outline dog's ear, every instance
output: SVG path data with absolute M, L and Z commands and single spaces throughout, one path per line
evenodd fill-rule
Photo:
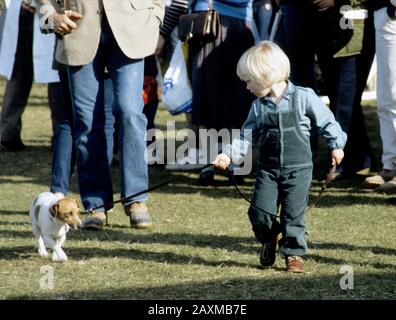
M 58 212 L 59 212 L 59 204 L 58 203 L 54 204 L 53 206 L 51 206 L 49 210 L 52 216 L 55 217 L 56 217 Z

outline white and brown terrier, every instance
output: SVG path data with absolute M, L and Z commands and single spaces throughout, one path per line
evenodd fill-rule
M 52 258 L 53 261 L 67 261 L 67 257 L 62 247 L 66 239 L 66 235 L 70 228 L 76 229 L 81 225 L 81 221 L 79 217 L 80 212 L 80 208 L 76 199 L 65 197 L 61 194 L 54 194 L 50 192 L 43 192 L 36 197 L 33 202 L 29 212 L 32 224 L 32 229 L 34 234 L 38 240 L 39 249 L 38 250 L 40 256 L 47 257 L 48 253 L 46 249 L 46 245 L 53 251 Z

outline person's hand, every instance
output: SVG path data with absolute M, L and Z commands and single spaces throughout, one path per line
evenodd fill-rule
M 222 153 L 223 154 L 219 154 L 212 163 L 215 167 L 225 170 L 229 165 L 231 162 L 231 160 L 226 154 Z
M 323 11 L 327 10 L 335 5 L 334 0 L 314 0 L 312 3 L 316 6 L 318 11 Z
M 344 156 L 344 151 L 341 149 L 333 149 L 331 153 L 332 165 L 334 166 L 335 164 L 339 165 L 341 162 Z
M 157 45 L 155 52 L 155 55 L 158 56 L 159 56 L 162 51 L 163 48 L 166 42 L 165 36 L 164 38 L 160 33 L 158 40 Z
M 64 13 L 60 13 L 54 12 L 52 16 L 53 21 L 54 25 L 54 32 L 63 35 L 73 32 L 77 27 L 77 25 L 75 22 L 83 17 L 82 15 L 76 12 L 72 11 L 65 11 Z

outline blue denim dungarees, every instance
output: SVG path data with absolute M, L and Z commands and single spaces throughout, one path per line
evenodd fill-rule
M 251 206 L 248 213 L 257 240 L 262 243 L 268 242 L 281 231 L 283 237 L 279 244 L 281 255 L 296 255 L 301 256 L 305 255 L 307 246 L 304 236 L 305 232 L 304 213 L 307 203 L 312 176 L 312 157 L 309 139 L 300 128 L 298 112 L 295 107 L 294 98 L 295 92 L 290 93 L 289 111 L 280 112 L 262 112 L 263 131 L 265 135 L 261 144 L 260 157 L 254 192 L 252 200 L 255 205 L 272 214 L 277 214 L 279 204 L 281 208 L 281 219 L 280 223 L 273 217 Z

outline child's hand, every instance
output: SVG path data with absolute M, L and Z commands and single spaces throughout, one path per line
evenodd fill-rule
M 344 156 L 344 151 L 341 149 L 333 149 L 331 153 L 332 163 L 333 167 L 335 164 L 340 164 Z
M 212 163 L 214 166 L 224 170 L 228 167 L 231 162 L 231 160 L 226 154 L 222 153 L 223 154 L 219 154 Z

